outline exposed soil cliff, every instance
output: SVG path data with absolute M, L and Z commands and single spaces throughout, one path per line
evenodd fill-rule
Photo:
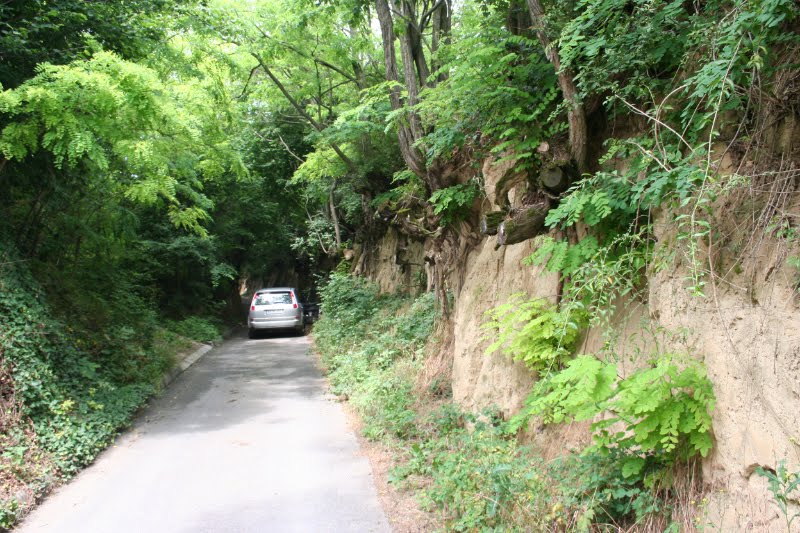
M 783 520 L 763 477 L 754 473 L 758 466 L 774 470 L 782 460 L 795 472 L 800 464 L 800 306 L 796 287 L 798 272 L 785 261 L 792 250 L 769 230 L 756 243 L 731 240 L 720 251 L 701 249 L 706 260 L 711 253 L 711 268 L 726 269 L 713 275 L 705 297 L 693 296 L 686 288 L 687 267 L 675 251 L 677 228 L 674 215 L 661 214 L 655 225 L 656 255 L 667 259 L 648 270 L 646 301 L 629 301 L 620 306 L 612 322 L 614 351 L 619 355 L 621 372 L 643 365 L 652 351 L 685 353 L 704 361 L 718 401 L 713 416 L 714 450 L 703 462 L 703 487 L 709 498 L 696 506 L 699 523 L 729 531 L 779 531 Z M 481 327 L 489 310 L 518 292 L 555 301 L 559 290 L 558 276 L 522 262 L 535 251 L 535 240 L 495 248 L 495 237 L 486 237 L 462 259 L 463 282 L 453 288 L 455 303 L 452 318 L 452 338 L 446 345 L 452 359 L 452 392 L 458 404 L 475 409 L 494 405 L 509 415 L 519 410 L 535 379 L 529 370 L 500 353 L 486 354 L 488 343 Z M 420 243 L 409 243 L 390 230 L 379 247 L 363 255 L 357 269 L 377 280 L 384 290 L 394 290 L 410 285 L 424 254 Z M 484 213 L 497 202 L 498 186 L 513 170 L 513 164 L 488 162 L 483 167 L 486 198 Z M 542 444 L 557 442 L 559 451 L 587 439 L 586 426 L 550 429 L 535 438 Z M 721 228 L 733 229 L 740 221 L 743 197 L 720 200 L 716 215 Z M 587 332 L 578 352 L 597 353 L 610 338 L 596 329 Z M 512 209 L 524 198 L 524 180 L 518 180 L 506 189 Z M 782 198 L 782 209 L 793 214 L 800 210 L 800 194 L 791 193 Z M 755 213 L 765 201 L 750 196 L 747 208 Z

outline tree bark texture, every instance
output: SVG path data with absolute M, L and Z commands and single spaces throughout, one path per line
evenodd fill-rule
M 394 44 L 395 39 L 394 30 L 394 24 L 390 7 L 387 0 L 376 0 L 376 12 L 381 29 L 384 57 L 385 74 L 386 80 L 392 84 L 389 90 L 390 103 L 393 110 L 397 111 L 403 108 L 404 104 L 401 98 L 401 90 Z M 424 177 L 426 170 L 424 158 L 418 149 L 414 146 L 416 139 L 410 124 L 405 124 L 401 122 L 398 126 L 398 137 L 401 153 L 410 170 L 419 176 Z
M 546 56 L 556 70 L 559 86 L 568 105 L 569 137 L 571 153 L 578 167 L 579 173 L 587 172 L 587 157 L 588 129 L 585 109 L 578 96 L 578 91 L 574 81 L 574 77 L 570 69 L 561 69 L 560 57 L 556 48 L 547 35 L 544 25 L 544 12 L 540 0 L 526 0 L 536 34 L 544 49 Z
M 480 226 L 480 233 L 486 235 L 496 235 L 500 225 L 506 217 L 506 211 L 494 211 L 485 214 L 481 217 Z
M 525 206 L 516 211 L 509 219 L 505 220 L 499 225 L 497 235 L 497 247 L 502 246 L 506 246 L 519 243 L 534 237 L 542 232 L 548 209 L 546 202 L 529 206 Z
M 569 173 L 566 169 L 570 166 L 566 161 L 564 165 L 552 164 L 541 168 L 538 175 L 540 187 L 553 194 L 560 194 L 568 189 L 572 181 Z

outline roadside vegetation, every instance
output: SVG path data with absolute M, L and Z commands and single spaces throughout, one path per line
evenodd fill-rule
M 281 127 L 238 99 L 247 78 L 240 66 L 194 30 L 201 3 L 146 0 L 131 2 L 7 2 L 0 7 L 0 436 L 0 531 L 11 527 L 50 490 L 91 462 L 114 438 L 146 400 L 160 388 L 164 374 L 174 366 L 177 355 L 196 348 L 194 342 L 220 342 L 222 332 L 241 319 L 238 278 L 304 269 L 309 259 L 287 255 L 305 216 L 298 201 L 279 199 L 294 168 L 282 147 L 257 145 L 255 132 Z M 290 124 L 278 135 L 303 154 L 302 135 Z M 270 180 L 250 167 L 269 166 Z
M 397 457 L 390 481 L 410 490 L 417 490 L 424 508 L 439 513 L 449 531 L 567 531 L 612 528 L 680 531 L 693 527 L 689 498 L 698 495 L 689 475 L 699 457 L 710 450 L 710 412 L 714 404 L 713 391 L 701 368 L 690 362 L 680 370 L 675 360 L 664 358 L 654 366 L 620 379 L 615 368 L 587 355 L 579 357 L 537 384 L 525 412 L 506 421 L 499 411 L 466 412 L 453 403 L 447 383 L 425 379 L 426 354 L 441 341 L 434 336 L 437 306 L 430 293 L 418 297 L 383 295 L 367 281 L 338 272 L 322 289 L 323 315 L 314 328 L 315 343 L 330 376 L 333 392 L 349 400 L 364 419 L 364 436 L 387 444 Z M 546 461 L 540 449 L 520 438 L 520 430 L 534 413 L 550 424 L 592 420 L 592 441 L 582 449 L 566 450 Z
M 102 2 L 32 0 L 0 3 L 0 486 L 0 527 L 9 527 L 49 488 L 90 461 L 153 391 L 176 353 L 193 341 L 218 342 L 225 326 L 241 319 L 241 294 L 262 285 L 298 285 L 313 299 L 316 287 L 345 255 L 363 272 L 388 228 L 425 248 L 425 259 L 413 264 L 399 252 L 394 261 L 433 292 L 416 297 L 380 295 L 371 284 L 338 271 L 320 291 L 326 311 L 314 332 L 338 393 L 350 398 L 367 419 L 367 436 L 404 444 L 397 482 L 426 478 L 425 500 L 459 530 L 521 528 L 523 521 L 552 529 L 601 528 L 611 524 L 680 526 L 670 507 L 680 491 L 670 480 L 710 451 L 709 414 L 716 402 L 697 353 L 648 353 L 624 376 L 613 348 L 597 354 L 577 353 L 578 341 L 589 327 L 615 335 L 609 324 L 625 302 L 646 299 L 648 274 L 674 268 L 697 299 L 717 298 L 719 285 L 752 291 L 741 263 L 767 241 L 776 243 L 777 270 L 790 265 L 795 295 L 800 281 L 800 224 L 791 203 L 798 190 L 797 111 L 800 106 L 798 9 L 794 0 L 594 0 L 338 1 L 278 0 L 142 0 Z M 512 418 L 462 412 L 448 399 L 447 352 L 431 370 L 425 346 L 432 336 L 447 346 L 454 294 L 469 251 L 490 237 L 501 247 L 536 239 L 536 251 L 527 261 L 559 276 L 558 294 L 547 302 L 520 294 L 485 317 L 492 350 L 524 363 L 538 381 L 522 411 Z M 553 464 L 516 440 L 531 424 L 587 424 L 591 442 Z M 488 198 L 482 169 L 509 166 Z M 660 235 L 657 222 L 672 220 L 674 234 Z

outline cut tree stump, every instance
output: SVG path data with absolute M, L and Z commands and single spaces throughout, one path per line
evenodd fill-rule
M 499 225 L 497 235 L 497 246 L 506 246 L 522 242 L 536 236 L 542 231 L 548 210 L 548 203 L 539 203 L 534 205 L 524 206 L 518 209 L 510 218 L 505 220 Z
M 556 162 L 543 168 L 539 172 L 539 182 L 541 187 L 554 194 L 559 194 L 567 190 L 571 183 L 570 175 L 564 169 L 568 167 L 569 162 Z
M 480 225 L 480 232 L 485 235 L 496 235 L 498 231 L 499 226 L 506 216 L 506 211 L 495 211 L 484 214 L 481 218 Z
M 557 196 L 565 191 L 579 178 L 579 174 L 571 158 L 569 149 L 565 139 L 559 140 L 552 139 L 551 142 L 543 142 L 536 148 L 542 163 L 538 173 L 538 184 L 541 189 Z

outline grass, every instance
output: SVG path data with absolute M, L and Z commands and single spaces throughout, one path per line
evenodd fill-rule
M 678 524 L 672 520 L 675 508 L 685 508 L 686 491 L 675 470 L 648 474 L 649 478 L 625 476 L 623 455 L 593 450 L 570 452 L 547 462 L 535 447 L 522 446 L 500 414 L 491 410 L 478 413 L 465 412 L 448 397 L 449 386 L 420 387 L 426 366 L 426 354 L 436 352 L 435 323 L 439 312 L 431 293 L 415 297 L 380 294 L 375 286 L 365 280 L 336 273 L 322 291 L 323 315 L 313 330 L 315 344 L 328 371 L 334 393 L 348 399 L 363 419 L 364 436 L 381 442 L 396 453 L 397 461 L 390 474 L 390 482 L 417 492 L 423 507 L 440 515 L 448 531 L 618 531 L 620 527 L 640 531 L 679 530 Z

